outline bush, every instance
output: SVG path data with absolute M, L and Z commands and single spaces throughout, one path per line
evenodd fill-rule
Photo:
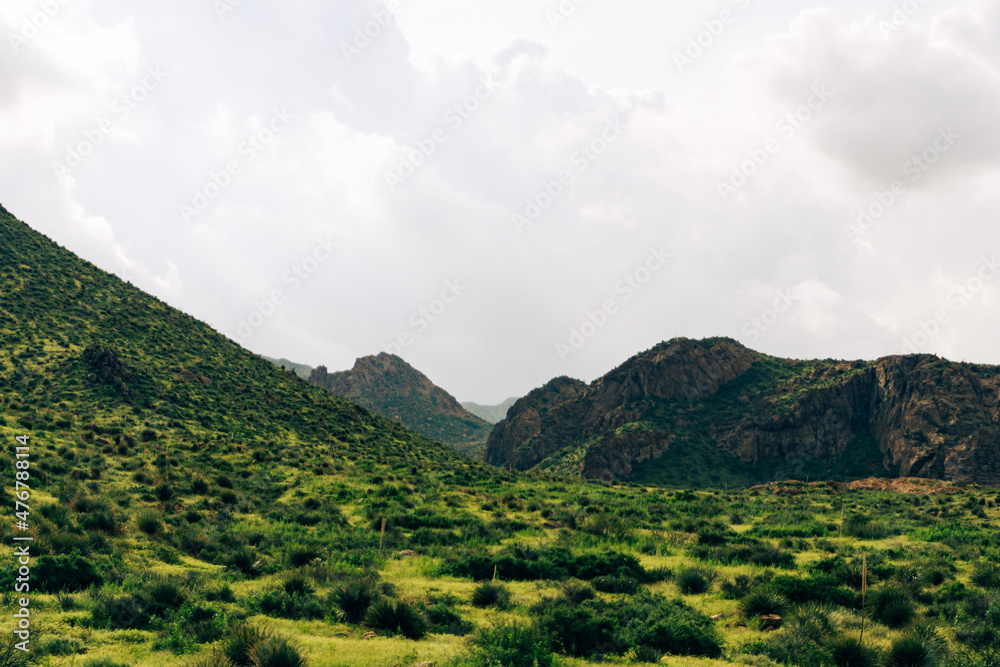
M 837 629 L 834 619 L 832 607 L 821 603 L 811 602 L 796 608 L 789 617 L 785 625 L 790 633 L 806 637 L 818 643 L 826 642 L 834 635 Z
M 1000 565 L 992 563 L 979 563 L 975 568 L 971 578 L 972 583 L 983 588 L 992 589 L 1000 588 Z
M 489 628 L 480 628 L 473 638 L 471 654 L 467 664 L 471 667 L 552 667 L 556 664 L 545 637 L 533 627 L 528 627 L 513 623 L 502 623 Z
M 40 556 L 35 562 L 33 574 L 37 577 L 39 591 L 49 593 L 65 591 L 73 592 L 82 590 L 92 586 L 99 586 L 103 585 L 103 579 L 89 561 L 77 554 L 69 555 Z
M 250 663 L 252 667 L 306 667 L 307 663 L 304 657 L 300 654 L 299 650 L 283 638 L 271 637 L 260 642 L 252 650 Z
M 83 661 L 82 667 L 129 667 L 127 664 L 119 663 L 108 658 L 91 658 Z
M 472 631 L 473 624 L 463 619 L 458 611 L 449 606 L 443 602 L 438 603 L 426 609 L 426 615 L 433 627 L 434 632 L 442 634 L 465 635 Z
M 509 589 L 500 582 L 481 582 L 473 591 L 471 598 L 471 604 L 476 607 L 482 608 L 487 607 L 493 607 L 499 609 L 506 609 L 510 606 L 511 600 L 511 595 Z
M 898 628 L 904 626 L 914 618 L 916 610 L 908 593 L 900 586 L 892 584 L 873 591 L 866 602 L 867 610 L 873 619 L 891 628 Z
M 769 585 L 764 585 L 751 590 L 741 601 L 739 605 L 740 612 L 746 617 L 762 616 L 772 614 L 782 614 L 788 602 L 787 598 L 776 588 Z
M 338 588 L 330 595 L 330 599 L 334 606 L 338 617 L 341 621 L 352 624 L 358 624 L 362 623 L 369 608 L 377 596 L 373 581 L 353 581 Z
M 936 667 L 944 664 L 944 659 L 946 655 L 946 647 L 943 641 L 934 629 L 930 626 L 920 626 L 901 636 L 893 642 L 886 658 L 886 667 Z
M 704 593 L 710 588 L 711 582 L 716 578 L 716 573 L 706 568 L 695 567 L 693 568 L 684 568 L 677 574 L 676 581 L 679 591 L 685 595 L 690 595 Z
M 260 576 L 262 569 L 262 563 L 253 551 L 245 547 L 240 547 L 234 551 L 229 561 L 229 566 L 234 569 L 250 577 L 255 577 Z
M 152 536 L 160 534 L 163 529 L 163 523 L 158 512 L 151 510 L 144 510 L 136 517 L 136 523 L 138 527 L 142 532 Z
M 741 647 L 742 652 L 765 656 L 777 663 L 784 665 L 793 665 L 797 667 L 827 667 L 832 661 L 829 651 L 821 645 L 807 637 L 782 631 L 772 634 L 769 638 L 750 642 Z
M 609 645 L 616 645 L 616 624 L 606 603 L 599 599 L 587 600 L 579 604 L 572 604 L 563 597 L 554 602 L 538 604 L 534 609 L 535 626 L 540 634 L 548 638 L 549 644 L 553 650 L 569 655 L 580 657 L 587 656 L 597 652 L 598 648 Z
M 640 588 L 639 584 L 633 579 L 629 577 L 607 576 L 595 577 L 591 582 L 593 589 L 604 593 L 615 594 L 635 594 Z
M 365 625 L 375 630 L 382 630 L 392 634 L 401 634 L 409 639 L 418 640 L 424 638 L 428 631 L 428 620 L 417 606 L 404 601 L 394 601 L 386 599 L 380 599 L 371 605 L 365 617 Z
M 834 664 L 838 667 L 877 667 L 880 663 L 878 653 L 873 649 L 862 644 L 855 636 L 845 636 L 833 640 L 827 645 Z
M 621 607 L 618 617 L 618 624 L 624 627 L 622 634 L 627 643 L 635 648 L 646 647 L 670 654 L 700 656 L 715 658 L 721 656 L 723 641 L 713 621 L 707 616 L 680 600 L 668 600 L 660 596 L 646 595 Z
M 269 633 L 256 627 L 244 624 L 234 628 L 222 644 L 222 653 L 233 667 L 252 667 L 252 657 L 254 649 L 261 643 L 271 637 Z
M 573 604 L 578 604 L 586 600 L 594 599 L 596 594 L 594 588 L 585 582 L 572 581 L 564 583 L 561 587 L 561 594 L 567 601 Z
M 143 600 L 135 595 L 125 595 L 115 596 L 102 594 L 94 602 L 91 612 L 93 627 L 117 629 L 142 629 L 149 625 L 150 618 Z
M 154 584 L 148 589 L 147 594 L 149 601 L 149 609 L 150 613 L 163 617 L 168 613 L 177 610 L 185 601 L 186 597 L 179 587 L 174 583 L 167 581 L 163 581 Z

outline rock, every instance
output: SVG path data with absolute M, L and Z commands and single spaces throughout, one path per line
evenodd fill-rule
M 711 615 L 711 620 L 715 621 L 719 621 L 723 618 L 723 614 L 717 614 L 712 616 Z
M 363 640 L 366 640 L 375 638 L 378 636 L 376 632 L 372 631 L 367 631 L 362 637 Z
M 782 618 L 780 615 L 772 614 L 761 616 L 761 620 L 764 626 L 764 631 L 775 630 L 781 627 L 782 623 Z
M 543 527 L 546 529 L 558 529 L 563 528 L 563 523 L 556 521 L 548 522 L 543 523 Z
M 410 558 L 418 556 L 418 552 L 411 550 L 400 550 L 396 555 L 401 558 Z
M 411 667 L 435 667 L 436 663 L 429 661 L 426 661 L 418 663 L 414 663 Z

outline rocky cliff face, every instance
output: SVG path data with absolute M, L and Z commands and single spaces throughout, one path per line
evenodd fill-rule
M 437 386 L 422 373 L 396 355 L 382 354 L 357 359 L 353 368 L 348 371 L 329 373 L 325 365 L 314 369 L 309 378 L 309 382 L 382 415 L 394 419 L 415 430 L 440 442 L 452 445 L 477 457 L 481 457 L 485 440 L 491 427 L 488 423 L 465 410 L 452 395 Z
M 953 363 L 928 355 L 889 357 L 873 362 L 799 362 L 765 357 L 725 338 L 696 342 L 682 339 L 668 342 L 635 357 L 588 386 L 564 377 L 534 392 L 511 408 L 507 419 L 496 426 L 487 443 L 487 461 L 526 470 L 569 447 L 586 447 L 578 474 L 605 479 L 627 478 L 637 465 L 693 443 L 709 441 L 719 454 L 734 457 L 749 467 L 773 460 L 808 459 L 828 462 L 842 456 L 860 438 L 870 434 L 877 443 L 885 470 L 891 474 L 988 483 L 1000 481 L 1000 368 Z M 537 407 L 547 400 L 548 410 L 543 414 Z

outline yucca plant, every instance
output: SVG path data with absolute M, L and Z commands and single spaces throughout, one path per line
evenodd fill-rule
M 472 605 L 479 608 L 492 607 L 499 609 L 505 609 L 510 606 L 511 596 L 507 587 L 500 582 L 481 582 L 473 591 L 471 598 Z
M 222 647 L 222 653 L 233 667 L 252 667 L 252 658 L 254 649 L 262 642 L 271 638 L 270 633 L 257 627 L 244 624 L 233 629 L 224 641 Z
M 933 627 L 929 625 L 919 625 L 895 640 L 892 644 L 886 659 L 886 667 L 937 667 L 945 664 L 946 650 L 946 645 L 944 641 Z
M 870 593 L 866 604 L 871 618 L 891 628 L 899 628 L 910 622 L 916 614 L 916 609 L 907 591 L 901 586 L 894 584 L 889 584 Z
M 685 595 L 690 595 L 704 593 L 710 588 L 712 581 L 716 578 L 716 573 L 712 570 L 700 567 L 683 568 L 676 576 L 676 581 L 679 591 Z
M 350 582 L 334 591 L 329 598 L 336 609 L 337 615 L 342 621 L 353 624 L 360 624 L 365 618 L 366 613 L 373 602 L 378 596 L 373 582 L 360 580 Z
M 876 667 L 880 664 L 878 652 L 871 648 L 866 646 L 856 637 L 843 636 L 833 640 L 827 645 L 836 667 Z
M 776 614 L 782 614 L 788 603 L 784 595 L 769 584 L 752 589 L 740 602 L 739 607 L 740 611 L 745 617 L 749 617 Z
M 251 656 L 251 667 L 307 667 L 307 662 L 298 649 L 286 639 L 277 637 L 272 637 L 259 643 L 253 650 Z
M 392 634 L 401 634 L 409 639 L 419 640 L 427 635 L 429 628 L 429 624 L 423 612 L 414 604 L 403 601 L 394 601 L 383 598 L 375 602 L 369 609 L 365 617 L 365 625 L 376 630 L 382 630 Z

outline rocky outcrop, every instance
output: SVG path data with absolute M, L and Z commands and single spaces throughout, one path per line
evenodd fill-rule
M 765 357 L 725 338 L 696 341 L 681 339 L 662 344 L 633 358 L 590 385 L 561 377 L 518 402 L 495 428 L 487 444 L 487 462 L 525 470 L 569 447 L 587 447 L 579 473 L 586 477 L 609 479 L 628 477 L 634 465 L 686 444 L 677 432 L 693 423 L 714 440 L 715 447 L 749 466 L 773 459 L 833 460 L 843 455 L 850 445 L 869 433 L 877 443 L 885 470 L 903 476 L 986 483 L 1000 483 L 1000 368 L 953 363 L 930 355 L 894 356 L 871 362 L 798 362 Z M 732 382 L 734 388 L 723 402 L 715 395 Z M 756 362 L 769 370 L 747 374 Z M 663 414 L 685 414 L 671 424 Z M 665 412 L 663 405 L 682 406 Z
M 398 421 L 412 429 L 441 442 L 481 458 L 484 442 L 492 427 L 488 423 L 465 410 L 452 395 L 437 386 L 428 378 L 399 357 L 385 353 L 358 358 L 350 371 L 329 373 L 325 366 L 315 367 L 309 378 L 309 382 L 382 415 Z

